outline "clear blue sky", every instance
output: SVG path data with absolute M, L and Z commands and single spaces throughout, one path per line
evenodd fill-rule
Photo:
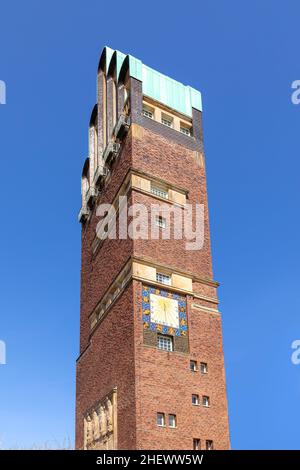
M 87 151 L 87 127 L 91 110 L 96 98 L 96 72 L 99 55 L 104 45 L 132 54 L 148 65 L 201 91 L 203 95 L 205 142 L 215 278 L 221 282 L 219 293 L 222 312 L 232 448 L 299 448 L 300 390 L 300 368 L 291 364 L 291 341 L 300 338 L 299 300 L 299 235 L 300 107 L 291 104 L 291 81 L 300 79 L 299 46 L 299 4 L 296 0 L 281 2 L 255 0 L 251 2 L 225 1 L 158 2 L 124 1 L 107 2 L 70 0 L 45 2 L 29 0 L 0 2 L 0 79 L 7 83 L 7 106 L 0 106 L 1 205 L 0 259 L 0 338 L 7 342 L 7 366 L 0 366 L 0 439 L 5 447 L 29 446 L 74 436 L 75 360 L 78 354 L 79 316 L 80 225 L 76 221 L 80 205 L 80 174 Z

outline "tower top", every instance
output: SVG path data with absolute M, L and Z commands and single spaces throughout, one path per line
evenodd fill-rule
M 142 61 L 130 55 L 127 55 L 117 50 L 114 50 L 108 47 L 104 47 L 99 62 L 99 66 L 108 76 L 112 62 L 116 62 L 116 81 L 122 80 L 125 70 L 129 70 L 129 75 L 142 82 L 143 95 L 158 101 L 175 110 L 190 117 L 192 116 L 192 107 L 202 112 L 202 100 L 200 91 L 185 85 L 153 69 L 142 63 Z

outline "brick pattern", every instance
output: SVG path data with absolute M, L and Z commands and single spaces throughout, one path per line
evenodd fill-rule
M 217 306 L 216 284 L 209 282 L 213 277 L 212 268 L 206 186 L 205 167 L 196 162 L 194 150 L 202 150 L 202 136 L 201 113 L 193 111 L 193 125 L 196 138 L 192 139 L 142 116 L 142 83 L 130 77 L 131 121 L 144 127 L 142 138 L 128 134 L 119 157 L 114 163 L 110 177 L 102 189 L 97 202 L 112 203 L 129 169 L 134 168 L 164 180 L 169 184 L 186 188 L 189 192 L 189 203 L 204 203 L 205 224 L 204 245 L 201 251 L 185 251 L 185 240 L 104 240 L 96 254 L 92 251 L 98 220 L 95 207 L 90 218 L 82 227 L 81 307 L 80 322 L 80 356 L 77 362 L 76 429 L 76 448 L 83 448 L 83 416 L 91 405 L 117 387 L 118 392 L 118 449 L 193 449 L 193 438 L 213 441 L 215 449 L 229 449 L 228 418 L 220 315 L 214 312 Z M 179 271 L 197 273 L 199 279 L 193 282 L 194 295 L 187 295 L 187 314 L 189 334 L 185 341 L 176 337 L 174 353 L 156 349 L 156 336 L 144 331 L 142 317 L 142 283 L 137 280 L 131 281 L 91 334 L 89 316 L 131 256 L 142 257 L 164 265 L 171 265 Z M 177 414 L 177 429 L 156 427 L 156 413 Z M 153 199 L 151 195 L 132 190 L 128 203 L 144 203 L 149 209 Z M 190 359 L 208 363 L 208 374 L 203 375 L 190 371 Z M 193 406 L 190 399 L 193 393 L 210 397 L 210 407 Z M 108 105 L 108 120 L 112 126 L 111 105 Z M 213 311 L 192 307 L 195 303 Z M 98 129 L 103 129 L 100 113 Z
M 213 440 L 215 449 L 228 449 L 230 445 L 229 440 L 226 392 L 225 386 L 221 326 L 220 316 L 212 315 L 193 310 L 191 306 L 193 299 L 190 295 L 188 299 L 189 311 L 190 349 L 190 355 L 173 352 L 169 353 L 152 348 L 144 347 L 139 337 L 142 327 L 140 301 L 141 303 L 142 289 L 140 282 L 134 281 L 135 329 L 136 338 L 135 345 L 135 358 L 137 374 L 136 392 L 137 396 L 137 436 L 136 449 L 192 449 L 194 437 L 203 440 Z M 177 429 L 156 427 L 156 412 L 162 412 L 166 414 L 176 414 L 177 420 Z M 210 408 L 192 405 L 192 393 L 210 396 Z M 208 363 L 208 374 L 202 375 L 198 372 L 190 371 L 190 359 Z
M 117 407 L 118 419 L 118 449 L 131 449 L 136 447 L 136 424 L 135 409 L 136 405 L 135 374 L 134 345 L 135 338 L 134 331 L 133 298 L 132 285 L 129 285 L 96 330 L 92 337 L 88 348 L 81 356 L 77 362 L 76 415 L 76 449 L 83 449 L 83 421 L 86 411 L 97 401 L 111 392 L 113 388 L 117 387 L 118 401 Z

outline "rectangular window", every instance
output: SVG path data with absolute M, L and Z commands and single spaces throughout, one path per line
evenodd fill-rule
M 161 228 L 166 228 L 166 219 L 161 216 L 156 216 L 155 222 L 157 223 L 155 224 Z
M 192 405 L 199 405 L 199 395 L 195 394 L 192 394 Z
M 159 187 L 160 186 L 151 185 L 151 193 L 159 197 L 166 199 L 168 199 L 168 191 L 163 188 Z
M 161 122 L 168 127 L 172 127 L 173 121 L 173 120 L 170 116 L 163 114 L 162 115 Z
M 150 106 L 143 105 L 143 115 L 151 119 L 153 119 L 154 115 L 153 108 L 148 107 Z
M 190 363 L 190 370 L 195 372 L 196 370 L 197 372 L 197 362 L 193 360 L 191 360 Z
M 171 285 L 171 277 L 168 275 L 161 273 L 157 272 L 156 275 L 156 281 L 163 284 L 167 285 Z
M 206 374 L 208 370 L 207 367 L 207 363 L 201 362 L 200 364 L 200 368 L 201 374 Z
M 211 440 L 206 440 L 206 450 L 213 450 L 213 441 Z
M 170 414 L 169 417 L 169 427 L 172 428 L 176 428 L 176 415 L 172 414 Z
M 157 426 L 165 426 L 165 414 L 163 413 L 157 413 Z
M 210 405 L 210 398 L 207 396 L 203 396 L 202 399 L 202 405 L 205 407 L 209 407 Z
M 191 129 L 188 127 L 182 124 L 180 126 L 180 132 L 188 136 L 191 136 Z
M 173 338 L 169 336 L 165 335 L 158 335 L 157 338 L 157 345 L 158 349 L 164 350 L 167 351 L 173 351 Z
M 201 443 L 200 439 L 196 439 L 198 438 L 194 439 L 193 440 L 193 450 L 200 450 L 201 448 Z

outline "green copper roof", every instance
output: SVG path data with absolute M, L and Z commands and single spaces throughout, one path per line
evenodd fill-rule
M 186 86 L 179 82 L 171 78 L 166 76 L 155 70 L 145 65 L 138 59 L 128 54 L 129 62 L 129 74 L 142 82 L 142 86 L 143 94 L 153 99 L 158 101 L 175 110 L 191 117 L 192 115 L 192 108 L 202 111 L 202 106 L 201 93 L 190 86 Z M 118 78 L 123 62 L 127 56 L 119 51 L 116 51 L 117 63 L 117 76 Z M 107 47 L 106 50 L 106 68 L 108 70 L 111 59 L 115 51 Z

